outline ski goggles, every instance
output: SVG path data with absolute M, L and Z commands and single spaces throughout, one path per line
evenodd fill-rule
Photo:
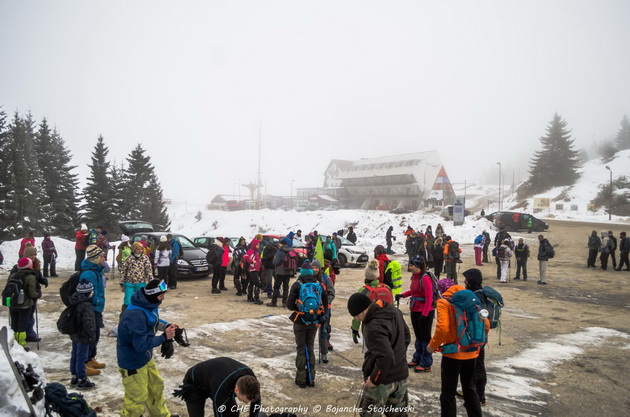
M 163 281 L 161 281 L 156 288 L 148 289 L 145 287 L 144 291 L 146 295 L 153 295 L 163 293 L 167 291 L 167 284 Z

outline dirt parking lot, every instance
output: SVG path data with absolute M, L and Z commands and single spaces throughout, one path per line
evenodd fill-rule
M 495 263 L 483 265 L 484 283 L 502 292 L 505 304 L 500 345 L 497 331 L 493 330 L 486 356 L 489 378 L 484 414 L 498 416 L 630 416 L 630 320 L 629 316 L 630 272 L 603 271 L 599 269 L 586 269 L 586 242 L 591 230 L 603 230 L 609 226 L 584 223 L 550 221 L 550 229 L 545 235 L 556 249 L 556 257 L 549 262 L 548 286 L 537 285 L 538 264 L 535 258 L 538 246 L 536 234 L 513 234 L 514 238 L 523 237 L 530 246 L 533 257 L 529 263 L 529 280 L 498 284 Z M 347 298 L 363 284 L 363 269 L 344 269 L 336 282 L 337 297 L 333 305 L 332 340 L 335 349 L 330 355 L 330 363 L 318 366 L 316 388 L 300 389 L 293 383 L 295 347 L 288 310 L 252 305 L 231 291 L 218 295 L 210 294 L 209 279 L 181 280 L 177 289 L 168 294 L 162 310 L 162 316 L 187 328 L 192 347 L 178 348 L 172 360 L 156 359 L 166 383 L 167 399 L 171 412 L 186 415 L 184 404 L 170 395 L 188 368 L 199 361 L 219 356 L 229 356 L 246 363 L 254 369 L 262 383 L 264 405 L 278 407 L 301 407 L 299 415 L 351 415 L 361 389 L 362 346 L 351 343 L 350 319 L 346 309 Z M 54 322 L 61 310 L 57 291 L 62 280 L 52 281 L 40 306 L 40 327 L 43 337 L 41 352 L 48 380 L 66 382 L 69 342 L 54 329 Z M 98 358 L 110 364 L 103 375 L 92 379 L 102 388 L 87 393 L 88 399 L 104 411 L 99 415 L 117 415 L 121 404 L 122 390 L 115 364 L 115 338 L 103 337 Z M 434 355 L 433 373 L 427 374 L 411 374 L 408 378 L 412 415 L 439 415 L 440 355 Z M 106 330 L 116 325 L 122 294 L 111 280 L 107 290 Z M 464 256 L 459 272 L 474 266 L 472 245 L 462 245 Z M 400 305 L 409 324 L 408 305 Z M 615 236 L 627 228 L 614 226 Z M 404 274 L 404 282 L 408 283 L 409 274 Z M 465 415 L 462 405 L 460 414 Z

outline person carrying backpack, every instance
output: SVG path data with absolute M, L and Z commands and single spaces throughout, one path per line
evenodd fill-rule
M 263 291 L 267 293 L 267 298 L 272 298 L 273 292 L 273 284 L 274 269 L 275 269 L 273 261 L 274 261 L 274 257 L 278 249 L 278 242 L 270 242 L 263 248 L 262 253 L 262 265 L 263 269 L 261 287 Z
M 76 257 L 74 269 L 76 271 L 80 271 L 82 261 L 85 259 L 87 247 L 89 246 L 88 239 L 89 241 L 88 228 L 86 224 L 82 224 L 80 230 L 75 231 L 75 253 Z
M 630 245 L 630 240 L 626 236 L 626 231 L 620 233 L 620 242 L 619 246 L 620 252 L 620 260 L 618 268 L 615 270 L 621 271 L 625 263 L 626 269 L 625 267 L 624 271 L 630 271 L 630 263 L 629 259 Z
M 233 251 L 232 260 L 233 260 L 234 278 L 234 285 L 237 291 L 236 295 L 239 296 L 246 295 L 247 291 L 248 281 L 247 277 L 245 264 L 243 262 L 243 257 L 248 251 L 246 239 L 244 237 L 240 237 L 238 242 L 236 246 Z
M 458 242 L 452 240 L 450 236 L 446 236 L 445 239 L 447 243 L 445 244 L 444 249 L 445 271 L 447 278 L 451 279 L 457 284 L 457 263 L 461 263 L 460 255 L 462 251 L 460 247 Z
M 597 254 L 598 254 L 601 248 L 602 243 L 601 239 L 597 234 L 596 230 L 593 230 L 591 234 L 588 239 L 587 246 L 589 251 L 587 261 L 587 268 L 591 267 L 596 268 L 595 263 L 597 258 Z
M 314 259 L 311 264 L 314 275 L 321 284 L 326 295 L 328 303 L 319 332 L 319 336 L 320 358 L 323 363 L 328 363 L 328 351 L 334 349 L 330 342 L 331 326 L 330 322 L 331 314 L 331 305 L 335 297 L 335 291 L 334 284 L 329 275 L 325 273 L 319 260 Z
M 274 289 L 272 299 L 267 305 L 271 307 L 277 307 L 277 301 L 280 296 L 280 287 L 282 287 L 282 306 L 286 308 L 289 289 L 289 283 L 297 268 L 297 254 L 289 245 L 287 238 L 279 240 L 279 247 L 274 256 L 273 263 L 275 267 L 275 272 Z
M 523 280 L 526 281 L 527 279 L 527 261 L 530 256 L 530 253 L 528 245 L 524 243 L 523 238 L 519 238 L 518 245 L 514 248 L 514 252 L 517 262 L 517 266 L 515 280 L 520 280 L 520 274 L 522 268 Z
M 475 263 L 478 266 L 482 266 L 482 255 L 483 249 L 485 245 L 485 237 L 483 233 L 482 233 L 477 236 L 476 237 L 474 241 Z
M 538 255 L 537 258 L 539 262 L 539 268 L 540 278 L 537 284 L 546 285 L 547 269 L 548 259 L 555 257 L 555 252 L 552 246 L 546 238 L 542 235 L 538 235 L 539 245 Z
M 218 287 L 224 277 L 222 267 L 223 260 L 224 250 L 222 246 L 222 238 L 218 237 L 209 247 L 206 257 L 209 267 L 213 268 L 212 283 L 212 287 L 211 294 L 221 294 L 222 289 Z
M 247 301 L 259 305 L 264 303 L 259 299 L 260 293 L 260 277 L 261 259 L 259 253 L 260 240 L 253 239 L 250 244 L 250 248 L 243 257 L 243 261 L 247 266 L 249 284 Z
M 37 291 L 37 285 L 35 272 L 33 269 L 33 262 L 30 258 L 24 257 L 19 259 L 17 266 L 17 272 L 11 274 L 8 279 L 4 290 L 2 294 L 2 303 L 9 308 L 10 326 L 14 333 L 14 337 L 18 344 L 25 347 L 27 340 L 27 330 L 31 311 L 35 300 L 41 297 L 41 291 Z
M 512 251 L 510 248 L 510 242 L 506 239 L 497 249 L 496 253 L 499 260 L 501 269 L 500 282 L 503 283 L 507 283 L 508 274 L 508 270 L 510 263 L 510 259 L 512 256 Z
M 380 299 L 390 304 L 394 303 L 391 288 L 386 285 L 379 282 L 379 261 L 376 259 L 371 259 L 368 263 L 364 272 L 364 285 L 357 292 L 367 296 L 372 300 Z M 361 337 L 359 331 L 361 326 L 361 322 L 353 318 L 351 327 L 353 340 L 354 344 L 358 344 L 358 339 Z
M 44 239 L 41 244 L 43 256 L 43 277 L 46 278 L 49 276 L 49 271 L 51 277 L 57 277 L 56 266 L 56 259 L 58 255 L 54 242 L 51 238 L 51 232 L 44 232 Z
M 458 380 L 461 382 L 464 399 L 464 406 L 469 417 L 482 417 L 481 407 L 475 384 L 475 362 L 479 354 L 479 347 L 470 351 L 458 351 L 442 354 L 441 375 L 441 386 L 440 403 L 442 416 L 455 416 L 457 407 L 456 398 L 456 392 Z M 466 291 L 462 285 L 453 285 L 447 288 L 445 286 L 440 289 L 444 298 L 439 299 L 436 304 L 437 308 L 437 321 L 435 331 L 427 348 L 428 353 L 432 353 L 448 345 L 458 345 L 458 323 L 456 319 L 455 307 L 451 303 L 453 296 L 460 291 Z M 484 318 L 484 330 L 487 334 L 490 326 L 488 320 Z
M 70 385 L 81 390 L 85 390 L 95 388 L 95 384 L 89 380 L 86 374 L 86 363 L 88 359 L 90 344 L 94 342 L 96 337 L 96 323 L 95 314 L 91 304 L 91 299 L 93 292 L 93 285 L 88 281 L 83 280 L 79 282 L 76 288 L 76 292 L 70 297 L 70 308 L 75 308 L 74 318 L 76 327 L 76 331 L 70 335 L 72 342 L 72 346 L 70 362 L 70 372 L 72 376 Z
M 385 248 L 381 245 L 377 245 L 374 249 L 374 257 L 379 263 L 379 274 L 378 278 L 379 282 L 387 285 L 387 282 L 385 282 L 385 277 L 384 273 L 387 265 L 389 264 L 390 260 L 387 255 Z
M 424 258 L 420 256 L 416 256 L 411 261 L 409 267 L 412 273 L 411 281 L 409 290 L 401 294 L 396 295 L 397 304 L 401 298 L 411 298 L 410 307 L 412 325 L 416 339 L 415 344 L 415 351 L 412 359 L 407 365 L 417 373 L 426 373 L 431 372 L 431 367 L 433 363 L 433 359 L 431 354 L 427 352 L 426 348 L 431 338 L 431 331 L 435 313 L 434 308 L 435 304 L 434 283 L 432 278 L 427 272 L 427 266 Z
M 328 307 L 328 297 L 321 284 L 315 276 L 310 262 L 306 260 L 301 267 L 298 279 L 292 286 L 287 301 L 286 307 L 293 312 L 289 317 L 293 324 L 297 351 L 295 384 L 302 388 L 308 386 L 315 387 L 315 368 L 316 360 L 314 352 L 314 341 L 318 330 L 324 321 L 325 314 Z

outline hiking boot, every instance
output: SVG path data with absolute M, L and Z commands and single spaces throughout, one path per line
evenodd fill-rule
M 78 377 L 74 375 L 73 374 L 70 383 L 70 385 L 73 387 L 77 385 L 79 381 Z
M 301 388 L 305 388 L 307 384 L 305 383 L 307 382 L 303 382 L 295 381 L 296 386 L 297 385 Z
M 321 357 L 321 361 L 325 364 L 329 362 L 328 357 L 328 355 L 326 354 L 322 354 Z
M 267 303 L 267 306 L 272 307 L 277 307 L 277 303 L 272 301 L 272 302 Z
M 225 287 L 220 287 L 219 289 L 222 291 L 227 291 L 229 290 Z
M 334 351 L 333 345 L 329 342 L 331 341 L 327 341 L 327 347 L 329 351 Z
M 240 296 L 245 295 L 241 292 L 239 290 L 236 294 L 236 296 Z
M 220 294 L 221 292 L 222 291 L 216 288 L 213 288 L 211 292 L 213 294 Z
M 415 367 L 419 365 L 417 364 L 419 363 L 411 361 L 406 365 L 411 368 L 415 368 Z
M 94 358 L 87 362 L 86 361 L 86 366 L 91 368 L 94 369 L 102 369 L 106 367 L 106 365 L 107 364 L 98 362 L 95 358 Z
M 260 300 L 255 300 L 254 303 L 256 305 L 260 305 L 264 304 L 264 302 Z
M 41 340 L 41 338 L 40 338 L 36 336 L 37 337 L 26 337 L 26 342 L 40 342 Z
M 431 367 L 428 367 L 418 366 L 414 368 L 414 371 L 417 373 L 430 373 L 431 371 Z
M 515 277 L 514 280 L 520 280 L 520 277 Z
M 98 369 L 94 369 L 90 367 L 86 366 L 86 375 L 89 376 L 95 376 L 100 374 L 102 372 Z
M 540 281 L 540 280 L 536 282 L 541 285 L 545 285 L 548 284 L 544 281 Z
M 86 377 L 80 380 L 79 380 L 76 386 L 77 389 L 82 390 L 87 390 L 95 388 L 96 384 L 92 382 Z
M 249 298 L 248 297 L 247 302 L 253 303 L 254 301 L 254 299 L 253 298 Z
M 524 276 L 523 281 L 527 281 L 527 277 L 525 277 Z

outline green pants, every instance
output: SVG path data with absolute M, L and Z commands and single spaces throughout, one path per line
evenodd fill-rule
M 150 417 L 170 417 L 171 415 L 165 404 L 164 395 L 164 383 L 156 366 L 153 357 L 147 364 L 134 372 L 119 368 L 125 390 L 123 406 L 120 416 L 141 417 L 147 407 Z
M 361 408 L 360 417 L 366 417 L 379 416 L 384 415 L 388 417 L 400 417 L 407 416 L 408 397 L 407 388 L 407 380 L 395 382 L 368 388 L 364 388 L 363 394 L 359 406 Z

